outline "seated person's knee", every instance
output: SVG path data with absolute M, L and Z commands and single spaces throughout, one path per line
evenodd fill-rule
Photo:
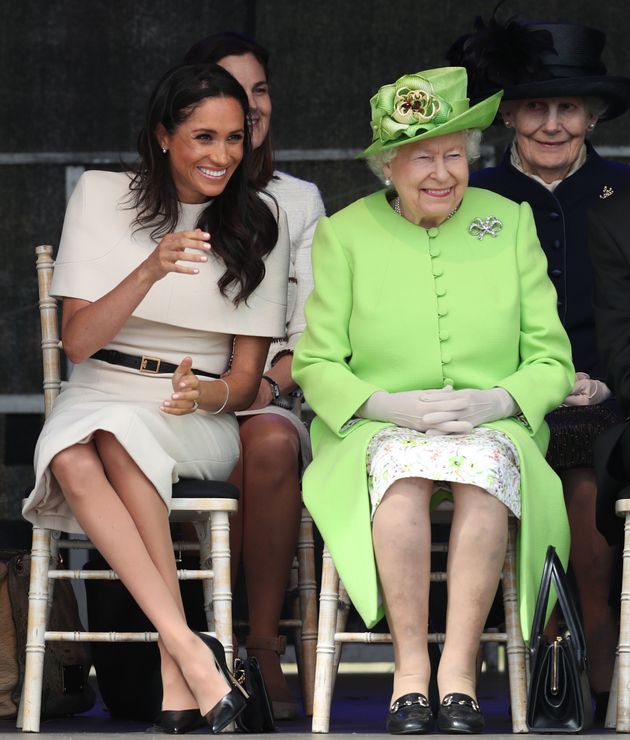
M 52 460 L 50 466 L 55 477 L 66 493 L 80 493 L 82 488 L 89 488 L 85 485 L 94 474 L 94 462 L 90 455 L 86 445 L 77 444 L 60 451 Z

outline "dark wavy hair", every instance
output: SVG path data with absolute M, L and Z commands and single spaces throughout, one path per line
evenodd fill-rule
M 156 132 L 160 123 L 170 135 L 183 123 L 204 100 L 211 98 L 233 98 L 238 102 L 246 119 L 248 103 L 244 90 L 231 74 L 216 64 L 179 65 L 166 73 L 158 83 L 149 100 L 144 125 L 138 137 L 138 150 L 141 160 L 130 183 L 131 205 L 138 212 L 134 223 L 140 228 L 151 228 L 151 237 L 158 239 L 176 228 L 180 213 L 178 196 L 169 163 L 169 155 L 164 155 L 158 142 Z M 212 253 L 222 260 L 226 268 L 217 285 L 225 297 L 231 286 L 236 292 L 233 300 L 236 305 L 247 299 L 264 278 L 265 268 L 263 257 L 270 253 L 279 238 L 277 222 L 269 208 L 260 198 L 247 176 L 251 146 L 248 126 L 244 125 L 243 159 L 230 178 L 223 192 L 212 200 L 200 215 L 197 226 L 211 234 Z
M 184 63 L 195 64 L 207 62 L 218 63 L 227 56 L 241 56 L 251 53 L 262 66 L 267 80 L 269 79 L 269 54 L 267 50 L 252 39 L 234 32 L 222 32 L 205 37 L 193 45 L 184 56 Z M 264 189 L 273 177 L 274 165 L 270 129 L 262 145 L 253 151 L 250 160 L 250 179 L 257 189 Z

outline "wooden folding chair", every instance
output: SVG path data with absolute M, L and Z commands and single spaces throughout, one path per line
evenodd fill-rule
M 170 521 L 175 522 L 192 522 L 198 538 L 198 545 L 188 542 L 174 543 L 175 550 L 182 551 L 199 548 L 200 568 L 196 570 L 178 570 L 179 580 L 203 580 L 204 605 L 208 629 L 223 643 L 229 666 L 232 658 L 232 601 L 230 571 L 229 514 L 237 510 L 239 493 L 237 488 L 226 482 L 183 479 L 174 485 Z M 54 568 L 60 548 L 93 548 L 90 542 L 61 538 L 60 533 L 34 526 L 33 535 L 24 686 L 17 725 L 25 732 L 39 732 L 45 646 L 47 641 L 140 642 L 157 641 L 158 633 L 82 632 L 47 631 L 47 622 L 55 579 L 116 579 L 116 574 L 110 570 L 70 570 Z M 36 247 L 42 343 L 45 413 L 49 413 L 60 389 L 60 348 L 56 300 L 49 293 L 54 264 L 52 246 L 45 245 Z
M 358 632 L 345 631 L 350 602 L 327 548 L 324 548 L 323 559 L 314 701 L 312 733 L 328 733 L 329 729 L 332 693 L 343 643 L 391 643 L 390 633 Z M 507 652 L 513 733 L 524 733 L 528 732 L 525 720 L 527 691 L 526 684 L 526 651 L 521 632 L 517 605 L 516 586 L 516 521 L 509 518 L 508 542 L 502 580 L 506 627 L 506 633 L 493 632 L 483 633 L 481 642 L 497 642 L 505 644 Z M 428 642 L 443 643 L 445 638 L 444 633 L 430 633 Z M 431 572 L 431 581 L 446 581 L 446 572 Z M 432 545 L 432 551 L 445 552 L 448 545 Z M 443 513 L 437 517 L 440 523 L 445 519 Z

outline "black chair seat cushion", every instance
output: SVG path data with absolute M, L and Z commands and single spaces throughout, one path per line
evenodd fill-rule
M 238 488 L 232 484 L 226 481 L 216 481 L 196 479 L 182 478 L 172 487 L 172 498 L 226 498 L 238 500 L 240 497 L 240 492 Z

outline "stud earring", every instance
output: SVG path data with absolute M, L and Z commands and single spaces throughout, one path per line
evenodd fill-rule
M 386 187 L 389 187 L 391 184 L 391 179 L 387 177 L 386 176 L 384 183 Z
M 162 147 L 162 151 L 163 155 L 166 155 L 168 150 L 166 148 Z
M 587 130 L 592 132 L 593 131 L 595 127 L 595 123 L 591 123 L 587 126 Z
M 506 128 L 511 128 L 511 123 L 509 121 L 505 121 L 504 124 Z

